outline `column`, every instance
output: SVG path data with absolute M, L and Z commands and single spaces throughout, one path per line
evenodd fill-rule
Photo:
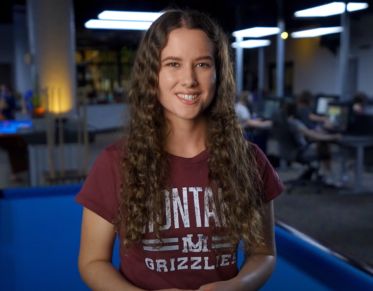
M 27 90 L 33 89 L 33 84 L 31 80 L 31 76 L 30 65 L 31 60 L 29 52 L 28 38 L 27 29 L 27 18 L 25 8 L 24 6 L 15 6 L 13 9 L 13 20 L 14 28 L 13 32 L 14 46 L 14 86 L 17 90 L 17 91 L 23 95 L 25 94 Z
M 236 93 L 239 94 L 243 89 L 243 48 L 238 45 L 237 45 L 236 50 L 235 48 L 236 54 L 235 70 L 236 76 Z M 235 41 L 236 41 L 237 44 L 242 41 L 244 39 L 241 37 L 236 37 Z
M 265 57 L 264 53 L 265 48 L 264 47 L 260 47 L 259 49 L 258 47 L 258 100 L 262 100 L 264 91 L 265 83 Z
M 282 32 L 284 32 L 285 28 L 285 26 L 284 22 L 281 18 L 278 22 L 278 27 L 280 28 L 280 32 L 277 36 L 277 55 L 276 76 L 276 96 L 279 97 L 283 97 L 284 95 L 284 82 L 285 54 L 285 43 L 281 36 Z
M 352 97 L 348 95 L 348 84 L 349 82 L 348 77 L 349 63 L 350 29 L 350 24 L 348 12 L 346 7 L 344 12 L 341 16 L 341 25 L 343 29 L 341 33 L 340 46 L 340 54 L 339 79 L 340 97 L 341 101 L 346 101 Z
M 75 108 L 76 85 L 75 48 L 75 30 L 72 0 L 27 0 L 29 28 L 30 48 L 32 60 L 32 76 L 35 89 L 40 93 L 46 90 L 53 98 L 48 101 L 51 112 L 57 114 L 66 114 L 72 112 Z

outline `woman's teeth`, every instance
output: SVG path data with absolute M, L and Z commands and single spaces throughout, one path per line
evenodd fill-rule
M 180 98 L 188 101 L 192 101 L 196 99 L 197 97 L 197 95 L 180 94 L 179 95 L 178 93 L 178 97 L 180 97 Z

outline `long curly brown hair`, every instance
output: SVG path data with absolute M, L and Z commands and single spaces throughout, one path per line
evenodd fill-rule
M 254 246 L 262 243 L 260 212 L 262 208 L 261 181 L 258 171 L 253 146 L 245 141 L 235 115 L 234 108 L 235 85 L 233 75 L 233 70 L 227 37 L 222 30 L 210 17 L 197 11 L 169 10 L 154 22 L 145 35 L 138 49 L 132 72 L 132 81 L 129 96 L 131 108 L 131 118 L 128 138 L 123 150 L 126 152 L 120 165 L 123 170 L 123 183 L 120 195 L 119 227 L 123 227 L 126 245 L 137 242 L 143 237 L 146 224 L 151 220 L 154 224 L 154 231 L 160 238 L 161 217 L 163 217 L 164 190 L 171 185 L 166 185 L 169 167 L 165 146 L 167 126 L 162 107 L 158 100 L 158 75 L 160 68 L 160 57 L 162 49 L 166 46 L 168 35 L 172 30 L 182 27 L 203 30 L 214 45 L 214 49 L 217 78 L 217 86 L 213 101 L 203 114 L 207 121 L 208 128 L 206 145 L 209 151 L 209 176 L 211 183 L 215 183 L 221 190 L 222 195 L 219 202 L 219 208 L 227 224 L 226 233 L 235 244 L 242 238 L 248 251 Z

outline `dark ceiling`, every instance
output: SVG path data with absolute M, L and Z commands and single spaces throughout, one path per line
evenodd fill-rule
M 292 31 L 303 28 L 307 26 L 336 25 L 340 24 L 340 18 L 337 16 L 324 19 L 313 19 L 301 20 L 293 18 L 293 13 L 298 10 L 307 8 L 321 4 L 326 4 L 333 0 L 238 0 L 217 0 L 213 1 L 205 0 L 175 0 L 171 1 L 161 0 L 92 0 L 88 1 L 78 0 L 74 0 L 74 6 L 77 40 L 78 47 L 119 47 L 124 45 L 133 46 L 137 44 L 142 32 L 136 31 L 124 31 L 90 30 L 84 29 L 84 23 L 91 18 L 97 18 L 97 14 L 105 9 L 118 10 L 147 11 L 160 11 L 167 8 L 187 8 L 196 9 L 207 13 L 216 19 L 223 27 L 226 32 L 230 34 L 235 30 L 261 25 L 264 26 L 275 26 L 280 15 L 284 19 L 287 31 Z M 14 4 L 24 5 L 27 0 L 2 0 L 0 14 L 0 22 L 11 22 L 11 12 Z M 371 13 L 373 18 L 373 5 L 372 0 L 369 0 L 369 9 L 364 11 L 352 13 L 350 17 L 357 18 L 364 14 Z
M 91 0 L 87 5 L 85 1 L 74 1 L 78 42 L 78 46 L 89 46 L 93 44 L 101 46 L 119 46 L 124 44 L 129 45 L 136 45 L 141 35 L 141 32 L 105 31 L 90 31 L 84 28 L 84 22 L 91 18 L 97 18 L 98 13 L 106 9 L 111 9 L 139 11 L 160 11 L 167 8 L 187 8 L 196 9 L 204 12 L 215 18 L 223 27 L 226 32 L 231 35 L 232 31 L 260 25 L 265 26 L 277 26 L 277 21 L 280 16 L 284 19 L 287 31 L 293 31 L 310 26 L 340 25 L 340 16 L 324 18 L 302 20 L 296 19 L 293 15 L 295 11 L 308 8 L 314 6 L 332 2 L 332 0 L 221 0 L 175 0 L 171 1 L 163 0 Z M 351 13 L 352 17 L 357 18 L 364 14 L 373 12 L 373 5 L 372 0 L 369 0 L 369 9 L 361 12 Z

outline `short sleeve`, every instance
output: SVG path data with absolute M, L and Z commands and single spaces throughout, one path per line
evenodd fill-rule
M 112 224 L 118 214 L 119 201 L 118 196 L 119 198 L 120 182 L 118 152 L 111 146 L 100 153 L 93 165 L 85 181 L 81 190 L 76 197 L 76 202 L 99 215 Z
M 263 198 L 265 202 L 269 202 L 278 196 L 284 189 L 283 183 L 281 181 L 277 173 L 270 163 L 265 155 L 262 151 L 257 145 L 253 144 L 256 154 L 255 153 L 257 164 L 259 169 L 259 173 L 262 179 L 262 188 Z

